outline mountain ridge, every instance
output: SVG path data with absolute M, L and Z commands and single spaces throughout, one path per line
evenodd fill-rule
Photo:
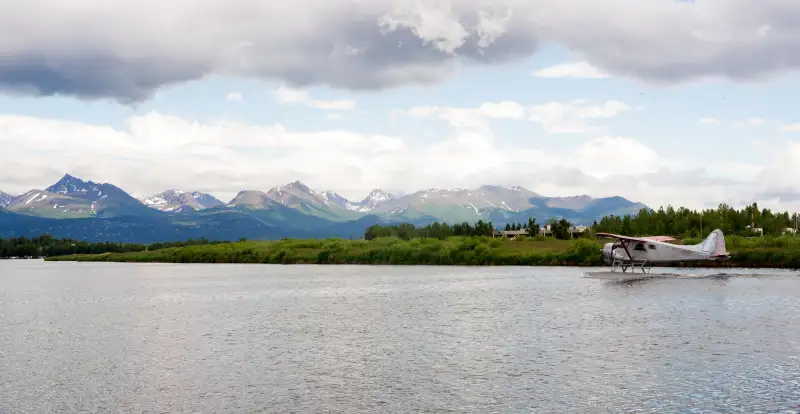
M 226 204 L 209 194 L 195 191 L 191 192 L 185 192 L 180 190 L 170 189 L 146 198 L 138 200 L 147 206 L 160 211 L 171 212 L 175 212 L 194 211 L 221 206 Z
M 586 195 L 563 197 L 548 197 L 519 186 L 485 185 L 470 189 L 428 189 L 398 196 L 380 189 L 373 190 L 361 201 L 352 201 L 331 190 L 317 191 L 299 180 L 267 190 L 242 190 L 226 204 L 208 194 L 171 189 L 143 199 L 137 199 L 113 184 L 89 182 L 67 174 L 56 183 L 43 190 L 32 190 L 11 200 L 6 206 L 0 228 L 0 236 L 33 235 L 37 231 L 46 231 L 67 237 L 75 236 L 100 241 L 173 241 L 201 235 L 210 239 L 263 238 L 290 237 L 362 237 L 368 225 L 400 223 L 426 224 L 433 222 L 493 222 L 497 228 L 507 223 L 525 222 L 531 217 L 542 223 L 553 218 L 564 218 L 576 224 L 588 224 L 610 214 L 635 214 L 646 206 L 618 196 L 596 198 Z
M 0 191 L 0 208 L 4 208 L 8 206 L 17 196 L 14 196 L 10 194 Z

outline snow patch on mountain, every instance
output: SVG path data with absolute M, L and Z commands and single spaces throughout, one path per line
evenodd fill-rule
M 224 203 L 208 194 L 197 192 L 188 192 L 171 189 L 147 198 L 139 200 L 144 204 L 149 207 L 166 212 L 176 212 L 197 211 L 224 205 Z
M 367 211 L 371 211 L 378 206 L 394 199 L 395 197 L 391 194 L 380 189 L 376 189 L 371 191 L 367 197 L 359 203 L 358 202 L 359 207 L 358 211 L 366 212 Z
M 4 208 L 8 206 L 16 197 L 6 193 L 0 191 L 0 208 Z

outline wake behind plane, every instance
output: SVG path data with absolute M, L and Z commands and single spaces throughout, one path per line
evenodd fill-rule
M 710 233 L 708 237 L 700 243 L 693 245 L 678 245 L 667 242 L 676 240 L 668 236 L 656 236 L 632 237 L 606 233 L 597 233 L 596 236 L 617 239 L 613 242 L 605 244 L 602 251 L 605 264 L 612 265 L 611 272 L 616 272 L 619 268 L 624 274 L 630 269 L 632 274 L 639 270 L 643 273 L 649 273 L 651 265 L 687 262 L 712 261 L 727 261 L 731 255 L 727 252 L 723 232 L 717 229 Z

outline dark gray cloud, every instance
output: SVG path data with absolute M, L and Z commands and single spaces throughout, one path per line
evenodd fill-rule
M 50 96 L 55 95 L 75 95 L 85 98 L 113 98 L 126 103 L 148 99 L 154 91 L 162 85 L 198 79 L 208 72 L 208 68 L 198 65 L 193 66 L 184 62 L 174 62 L 155 64 L 158 62 L 131 60 L 109 56 L 79 55 L 62 58 L 53 62 L 45 56 L 34 56 L 16 59 L 6 64 L 0 63 L 0 87 L 13 93 Z
M 296 0 L 289 2 L 178 0 L 167 3 L 152 0 L 104 2 L 97 0 L 76 0 L 68 4 L 53 0 L 33 0 L 4 6 L 0 18 L 0 66 L 0 88 L 17 93 L 40 95 L 66 94 L 86 98 L 111 98 L 128 103 L 146 99 L 161 86 L 194 80 L 210 74 L 236 75 L 283 80 L 296 87 L 321 84 L 350 89 L 382 89 L 401 85 L 440 82 L 459 64 L 490 65 L 534 55 L 542 44 L 559 43 L 585 56 L 591 63 L 611 73 L 656 82 L 676 82 L 711 76 L 725 77 L 734 80 L 757 80 L 800 67 L 800 56 L 792 52 L 800 46 L 800 2 L 785 0 L 707 0 L 695 2 L 632 2 L 625 0 L 602 0 L 591 2 L 579 0 L 446 0 L 438 2 L 412 2 L 405 0 Z

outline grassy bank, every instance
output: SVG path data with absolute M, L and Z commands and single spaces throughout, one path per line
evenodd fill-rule
M 488 265 L 559 266 L 603 266 L 600 248 L 606 240 L 581 239 L 577 240 L 535 240 L 531 239 L 509 240 L 484 237 L 453 237 L 447 240 L 429 239 L 417 239 L 406 241 L 395 238 L 381 238 L 369 241 L 359 240 L 311 240 L 253 241 L 168 248 L 145 252 L 95 254 L 52 257 L 46 260 L 59 261 L 159 262 L 174 263 L 259 263 L 282 264 L 380 264 L 403 265 Z M 800 237 L 784 237 L 749 239 L 731 236 L 728 240 L 728 248 L 732 253 L 732 260 L 724 264 L 700 263 L 700 266 L 787 268 L 800 268 Z M 686 240 L 687 244 L 695 240 Z
M 406 265 L 595 265 L 603 261 L 599 248 L 603 242 L 586 240 L 566 241 L 503 240 L 484 237 L 454 237 L 447 240 L 429 239 L 417 239 L 406 241 L 395 238 L 382 238 L 369 241 L 332 239 L 324 240 L 292 240 L 228 243 L 213 245 L 170 248 L 147 252 L 65 256 L 48 258 L 47 260 L 137 262 L 208 263 L 262 263 L 285 264 L 383 264 Z

